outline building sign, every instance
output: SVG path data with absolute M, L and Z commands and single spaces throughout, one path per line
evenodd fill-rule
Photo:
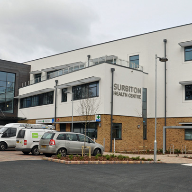
M 114 92 L 114 95 L 124 97 L 132 98 L 141 99 L 141 88 L 134 87 L 126 85 L 118 84 L 114 84 L 113 88 Z
M 97 122 L 101 122 L 101 115 L 95 115 L 95 121 Z
M 53 123 L 54 122 L 54 118 L 52 119 L 44 119 L 36 120 L 36 123 Z

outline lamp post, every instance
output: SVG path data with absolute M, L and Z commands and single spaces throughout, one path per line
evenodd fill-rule
M 157 53 L 155 56 L 155 133 L 154 148 L 154 159 L 155 163 L 156 161 L 157 145 L 156 136 L 157 119 L 157 58 L 159 58 L 159 61 L 164 62 L 168 61 L 168 59 L 164 57 L 161 57 L 163 58 L 157 56 Z
M 72 96 L 72 101 L 71 99 L 72 103 L 72 127 L 71 132 L 73 132 L 73 103 L 74 93 L 72 92 L 67 92 L 65 93 L 70 93 Z

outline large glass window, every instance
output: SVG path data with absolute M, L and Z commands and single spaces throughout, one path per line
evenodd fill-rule
M 13 113 L 13 103 L 14 99 L 15 83 L 15 74 L 13 73 L 4 72 L 0 71 L 0 111 L 2 111 L 8 113 Z
M 98 81 L 96 82 L 90 83 L 76 86 L 72 88 L 72 89 L 74 96 L 74 100 L 78 100 L 87 98 L 98 97 L 99 95 L 99 83 Z
M 185 140 L 192 140 L 192 129 L 185 129 Z
M 97 123 L 93 122 L 95 123 L 88 123 L 87 126 L 86 131 L 86 135 L 91 138 L 97 138 Z M 73 126 L 74 132 L 79 133 L 85 134 L 85 124 L 83 123 L 74 123 Z
M 44 105 L 51 104 L 53 104 L 53 96 L 54 92 L 53 91 L 51 92 L 44 93 L 42 94 L 36 95 L 29 97 L 24 98 L 20 100 L 20 108 L 25 108 Z
M 133 68 L 139 68 L 139 55 L 133 55 L 135 56 L 131 56 L 129 57 L 130 67 Z
M 185 61 L 191 61 L 192 59 L 192 46 L 188 46 L 190 47 L 185 47 Z
M 123 138 L 122 137 L 122 133 L 121 135 L 122 131 L 122 124 L 120 123 L 113 123 L 112 132 L 112 138 L 119 139 Z
M 185 85 L 185 100 L 192 100 L 192 85 Z
M 65 89 L 62 89 L 62 98 L 61 102 L 67 102 L 67 88 L 63 88 Z

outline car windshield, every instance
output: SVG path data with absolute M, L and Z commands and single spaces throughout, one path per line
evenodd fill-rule
M 0 130 L 0 132 L 1 134 L 5 132 L 8 128 L 9 127 L 2 127 Z

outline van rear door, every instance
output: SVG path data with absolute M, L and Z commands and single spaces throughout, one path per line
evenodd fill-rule
M 19 130 L 18 135 L 17 133 L 16 144 L 16 148 L 23 148 L 25 143 L 24 144 L 25 130 L 21 130 L 23 129 Z

